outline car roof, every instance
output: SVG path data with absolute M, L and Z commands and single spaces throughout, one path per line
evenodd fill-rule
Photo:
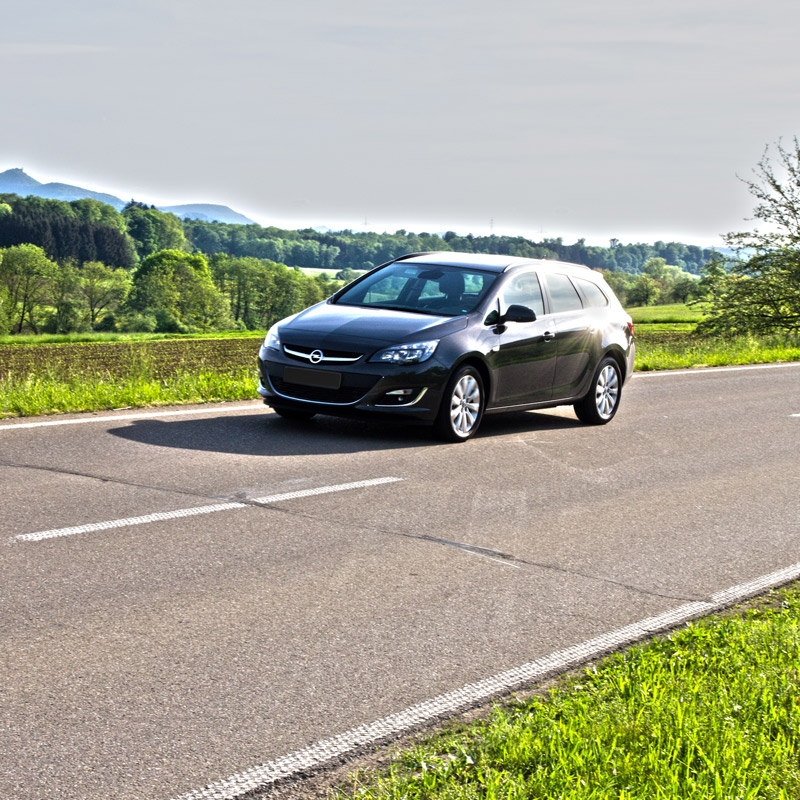
M 590 270 L 586 266 L 562 261 L 526 258 L 500 255 L 465 253 L 449 251 L 434 251 L 430 252 L 413 254 L 395 260 L 416 264 L 425 264 L 451 266 L 468 268 L 472 267 L 499 273 L 504 272 L 513 268 L 528 266 L 543 267 L 576 268 L 582 270 Z

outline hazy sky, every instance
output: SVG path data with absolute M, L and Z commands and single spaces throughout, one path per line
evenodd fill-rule
M 159 204 L 213 202 L 226 204 L 264 224 L 342 228 L 388 230 L 490 232 L 532 236 L 586 237 L 589 242 L 676 240 L 718 245 L 718 233 L 743 228 L 753 203 L 736 175 L 748 176 L 768 143 L 800 133 L 800 4 L 793 0 L 492 0 L 407 0 L 392 3 L 379 0 L 70 0 L 0 0 L 0 170 L 20 166 L 38 180 L 67 182 Z

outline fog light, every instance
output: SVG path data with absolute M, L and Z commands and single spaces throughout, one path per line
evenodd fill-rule
M 427 387 L 421 389 L 417 388 L 409 388 L 393 390 L 386 392 L 376 404 L 380 406 L 395 406 L 412 405 L 418 401 L 427 391 Z

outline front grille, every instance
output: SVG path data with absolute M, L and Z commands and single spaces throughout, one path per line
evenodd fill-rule
M 346 362 L 355 362 L 363 356 L 363 353 L 348 351 L 343 351 L 325 348 L 311 347 L 303 345 L 299 345 L 284 343 L 283 348 L 284 354 L 288 357 L 306 364 L 310 362 L 309 355 L 316 350 L 320 350 L 323 354 L 323 361 L 334 360 L 342 360 Z
M 355 403 L 370 390 L 373 386 L 344 386 L 336 390 L 300 385 L 286 382 L 271 376 L 270 381 L 276 392 L 286 397 L 314 402 L 338 404 L 346 404 Z

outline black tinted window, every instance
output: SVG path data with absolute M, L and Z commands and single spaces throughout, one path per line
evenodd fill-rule
M 547 276 L 547 282 L 553 306 L 552 311 L 556 313 L 564 312 L 582 309 L 582 302 L 576 290 L 567 276 L 562 274 L 555 273 Z
M 474 309 L 484 297 L 496 279 L 495 274 L 469 269 L 436 265 L 414 265 L 402 261 L 391 264 L 347 288 L 338 298 L 336 302 L 341 304 L 379 308 L 386 308 L 445 316 L 454 316 L 468 313 Z
M 528 272 L 513 277 L 503 288 L 502 297 L 503 304 L 505 309 L 514 304 L 525 306 L 533 310 L 539 316 L 544 314 L 544 308 L 540 284 L 536 273 Z
M 581 279 L 576 279 L 576 282 L 587 301 L 590 307 L 603 307 L 608 305 L 608 299 L 601 289 L 595 284 L 589 281 Z

